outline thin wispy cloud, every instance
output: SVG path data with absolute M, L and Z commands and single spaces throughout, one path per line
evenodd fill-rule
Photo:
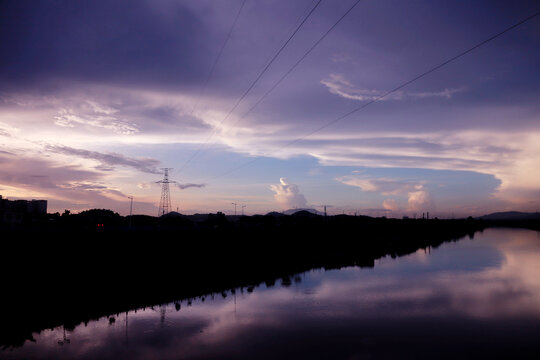
M 325 85 L 331 93 L 347 99 L 362 101 L 384 100 L 404 100 L 408 98 L 416 98 L 420 99 L 429 98 L 443 98 L 450 99 L 455 94 L 464 91 L 466 87 L 455 88 L 432 92 L 414 92 L 396 91 L 384 97 L 381 97 L 387 92 L 382 90 L 359 88 L 341 74 L 331 73 L 328 78 L 321 80 L 321 84 Z
M 74 182 L 69 182 L 59 185 L 59 187 L 65 189 L 69 190 L 73 190 L 98 193 L 105 195 L 111 195 L 115 197 L 124 199 L 128 196 L 115 188 L 113 188 L 102 183 L 96 183 L 85 181 L 76 181 Z
M 415 98 L 424 98 L 437 97 L 449 99 L 455 94 L 458 93 L 465 91 L 466 89 L 465 87 L 461 87 L 459 88 L 449 89 L 445 89 L 441 91 L 433 92 L 421 92 L 417 93 L 411 92 L 407 93 L 407 96 Z
M 133 168 L 142 172 L 154 174 L 160 174 L 159 167 L 161 163 L 159 160 L 147 158 L 135 158 L 127 157 L 121 154 L 115 153 L 104 153 L 75 148 L 59 145 L 46 145 L 45 148 L 47 151 L 86 159 L 95 160 L 105 165 L 112 166 L 125 166 Z
M 76 114 L 72 109 L 61 109 L 54 117 L 54 123 L 59 126 L 64 127 L 87 126 L 107 129 L 119 134 L 128 135 L 133 134 L 138 132 L 138 128 L 134 124 L 130 124 L 119 120 L 118 118 L 107 113 L 100 112 L 96 113 Z

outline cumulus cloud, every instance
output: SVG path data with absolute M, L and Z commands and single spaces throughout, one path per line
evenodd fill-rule
M 353 83 L 346 79 L 342 74 L 331 73 L 328 78 L 321 80 L 321 83 L 327 87 L 330 93 L 349 99 L 361 101 L 388 100 L 401 100 L 407 98 L 425 98 L 436 97 L 450 99 L 454 94 L 465 90 L 464 87 L 449 89 L 445 89 L 441 91 L 431 92 L 425 92 L 409 93 L 401 91 L 394 92 L 386 96 L 382 97 L 387 91 L 383 91 L 371 89 L 358 88 Z
M 121 154 L 113 153 L 103 153 L 59 145 L 47 145 L 45 150 L 52 152 L 59 153 L 71 156 L 75 156 L 87 159 L 95 160 L 105 165 L 112 166 L 116 166 L 118 165 L 131 167 L 143 172 L 154 174 L 159 174 L 158 166 L 160 165 L 160 161 L 149 158 L 135 158 L 127 157 Z
M 384 178 L 369 178 L 359 174 L 336 178 L 336 180 L 344 184 L 360 188 L 362 191 L 378 193 L 382 195 L 396 195 L 407 196 L 407 210 L 411 211 L 434 210 L 435 206 L 432 196 L 428 188 L 420 181 L 412 181 Z M 383 202 L 383 208 L 390 211 L 395 211 L 399 210 L 399 204 L 393 199 L 385 199 Z
M 398 211 L 399 209 L 399 207 L 397 203 L 394 199 L 385 199 L 383 202 L 383 208 L 387 210 L 394 211 Z
M 182 190 L 184 189 L 193 188 L 202 188 L 206 186 L 206 184 L 199 184 L 191 183 L 187 183 L 185 184 L 177 184 L 177 187 Z
M 286 209 L 293 208 L 303 208 L 307 207 L 307 201 L 303 194 L 300 193 L 299 188 L 296 184 L 289 184 L 285 178 L 280 178 L 280 184 L 276 185 L 271 185 L 270 189 L 275 192 L 274 197 L 276 201 L 281 207 Z
M 434 202 L 430 193 L 425 187 L 421 185 L 416 185 L 415 190 L 408 193 L 408 211 L 424 211 L 433 210 L 435 206 Z

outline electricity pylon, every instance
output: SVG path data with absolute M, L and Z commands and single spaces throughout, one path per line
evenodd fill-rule
M 168 173 L 169 170 L 172 170 L 172 168 L 161 168 L 164 172 L 164 179 L 155 183 L 161 183 L 162 187 L 160 203 L 158 213 L 158 217 L 166 214 L 170 211 L 171 205 L 170 194 L 169 183 L 176 183 L 175 181 L 169 180 Z

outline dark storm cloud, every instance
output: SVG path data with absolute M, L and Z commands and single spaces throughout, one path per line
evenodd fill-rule
M 133 158 L 127 157 L 121 154 L 113 153 L 103 153 L 81 149 L 78 149 L 66 146 L 57 145 L 47 145 L 45 150 L 52 152 L 73 156 L 81 157 L 87 159 L 96 160 L 105 165 L 113 166 L 118 165 L 131 167 L 143 172 L 155 174 L 161 174 L 157 167 L 160 165 L 160 161 L 154 159 L 144 158 Z M 109 167 L 105 166 L 105 171 L 110 171 Z
M 198 74 L 198 65 L 205 56 L 205 43 L 199 40 L 205 31 L 195 14 L 180 2 L 157 3 L 139 0 L 127 1 L 3 1 L 0 6 L 0 49 L 1 57 L 0 77 L 14 82 L 29 81 L 54 77 L 104 81 L 182 84 L 192 81 Z

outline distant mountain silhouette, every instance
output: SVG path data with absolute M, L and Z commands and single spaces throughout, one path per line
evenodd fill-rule
M 299 212 L 306 212 L 317 215 L 324 215 L 324 213 L 322 213 L 312 208 L 298 208 L 296 209 L 290 209 L 283 212 L 284 215 L 291 215 L 296 214 Z
M 291 216 L 296 217 L 310 217 L 310 218 L 322 216 L 317 214 L 316 214 L 312 212 L 305 210 L 300 210 L 291 215 Z
M 479 219 L 488 220 L 529 220 L 540 219 L 540 213 L 532 213 L 513 211 L 509 211 L 507 212 L 498 212 L 486 215 L 480 216 Z
M 178 217 L 182 217 L 183 215 L 175 211 L 172 211 L 165 214 L 160 216 L 160 217 L 165 218 L 171 218 Z
M 285 216 L 283 215 L 285 214 L 281 213 L 275 211 L 273 211 L 268 213 L 264 216 L 272 216 L 276 217 Z

